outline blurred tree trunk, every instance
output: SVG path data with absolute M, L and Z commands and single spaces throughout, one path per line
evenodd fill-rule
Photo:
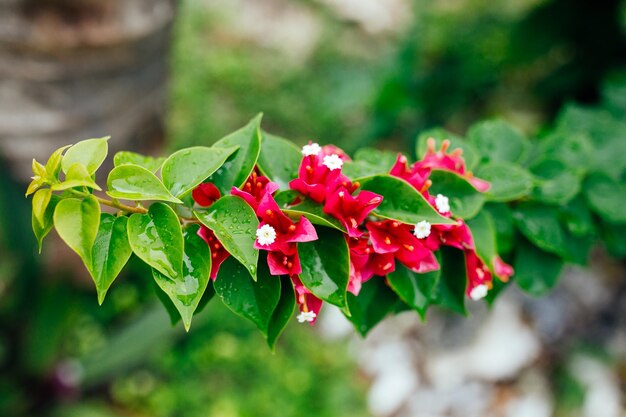
M 59 146 L 87 138 L 112 135 L 111 146 L 115 151 L 121 147 L 140 148 L 161 143 L 163 135 L 163 117 L 166 97 L 167 59 L 171 36 L 171 27 L 176 7 L 176 0 L 0 0 L 0 154 L 10 163 L 14 173 L 24 182 L 29 177 L 30 158 L 43 159 Z

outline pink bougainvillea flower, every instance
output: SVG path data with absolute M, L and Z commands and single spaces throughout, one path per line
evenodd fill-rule
M 332 155 L 337 155 L 343 162 L 350 161 L 351 159 L 343 150 L 336 146 L 332 145 L 326 145 L 321 148 L 321 153 L 323 156 Z
M 383 276 L 395 270 L 395 261 L 393 253 L 387 253 L 379 254 L 375 252 L 372 246 L 369 242 L 369 235 L 365 233 L 360 238 L 347 238 L 350 250 L 350 275 L 348 291 L 358 296 L 362 284 L 372 278 L 374 275 Z
M 198 231 L 198 235 L 207 243 L 210 249 L 212 258 L 210 278 L 214 280 L 216 279 L 219 269 L 221 265 L 230 255 L 223 246 L 219 240 L 218 240 L 213 231 L 202 225 Z
M 232 187 L 231 194 L 243 198 L 253 209 L 256 213 L 258 206 L 258 204 L 266 193 L 272 194 L 279 189 L 278 184 L 270 181 L 267 177 L 259 175 L 255 169 L 241 188 Z
M 419 273 L 423 273 L 439 269 L 439 265 L 433 251 L 428 248 L 424 243 L 424 241 L 414 236 L 413 231 L 413 226 L 408 225 L 392 220 L 387 220 L 379 222 L 367 222 L 366 227 L 370 234 L 370 239 L 375 252 L 380 254 L 387 253 L 392 253 L 397 260 L 413 271 Z
M 420 169 L 420 167 L 415 164 L 409 169 L 407 158 L 403 154 L 398 154 L 396 161 L 390 171 L 390 175 L 403 179 L 412 185 L 417 190 L 423 194 L 430 186 L 431 182 L 428 178 L 431 169 Z
M 323 302 L 312 294 L 301 282 L 298 275 L 291 275 L 291 278 L 294 285 L 296 295 L 296 299 L 300 313 L 297 318 L 300 323 L 309 322 L 312 326 L 315 322 L 323 305 Z
M 495 274 L 501 281 L 506 282 L 508 281 L 510 277 L 514 274 L 514 270 L 511 265 L 504 262 L 499 256 L 495 256 L 493 260 L 493 265 Z
M 448 225 L 436 225 L 432 226 L 440 243 L 446 246 L 450 246 L 462 250 L 471 250 L 475 249 L 474 242 L 470 229 L 464 221 L 460 219 L 457 219 L 456 224 Z
M 302 272 L 296 244 L 292 243 L 281 251 L 272 251 L 268 252 L 267 261 L 271 275 L 296 275 Z
M 345 187 L 341 186 L 336 191 L 327 197 L 324 206 L 323 211 L 339 220 L 347 230 L 349 237 L 358 237 L 363 233 L 358 228 L 361 223 L 365 220 L 369 213 L 377 207 L 382 201 L 382 196 L 369 191 L 362 191 L 353 197 Z
M 492 285 L 492 277 L 488 267 L 487 267 L 474 250 L 467 250 L 465 254 L 466 271 L 468 280 L 467 291 L 467 295 L 473 300 L 479 300 L 485 297 Z
M 218 188 L 212 183 L 202 183 L 193 189 L 192 193 L 192 197 L 195 202 L 200 206 L 207 207 L 211 205 L 221 197 L 220 192 Z

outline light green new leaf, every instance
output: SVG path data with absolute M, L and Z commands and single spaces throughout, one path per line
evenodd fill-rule
M 455 221 L 441 216 L 426 200 L 423 196 L 408 183 L 402 179 L 386 175 L 378 175 L 361 179 L 361 189 L 368 190 L 383 196 L 383 200 L 379 206 L 374 210 L 375 214 L 381 217 L 398 221 L 409 224 L 415 224 L 420 221 L 425 220 L 432 224 L 455 224 Z
M 100 207 L 95 197 L 89 195 L 82 200 L 74 198 L 69 198 L 59 201 L 55 209 L 53 217 L 55 229 L 67 245 L 78 254 L 87 268 L 90 269 L 92 265 L 92 250 L 97 234 L 100 217 Z
M 168 278 L 155 269 L 152 270 L 154 279 L 157 284 L 168 296 L 178 311 L 182 318 L 185 329 L 189 330 L 194 313 L 199 304 L 208 285 L 211 268 L 211 253 L 205 241 L 197 235 L 198 225 L 193 225 L 183 232 L 184 245 L 183 273 L 174 279 Z
M 63 157 L 63 152 L 72 145 L 66 145 L 54 151 L 49 158 L 45 166 L 46 174 L 47 172 L 48 177 L 54 178 L 58 178 L 58 175 L 61 169 L 61 164 Z
M 33 195 L 32 202 L 32 210 L 34 218 L 38 221 L 39 225 L 43 227 L 45 222 L 45 216 L 46 210 L 51 199 L 52 193 L 52 189 L 40 189 Z
M 108 141 L 111 137 L 103 137 L 103 138 L 83 140 L 70 147 L 62 158 L 61 166 L 66 175 L 69 171 L 70 167 L 76 163 L 79 163 L 85 166 L 90 176 L 94 174 L 106 158 L 108 151 Z
M 396 263 L 395 271 L 387 275 L 387 279 L 391 287 L 398 296 L 409 306 L 417 312 L 424 321 L 428 307 L 433 299 L 433 294 L 441 276 L 441 270 L 432 271 L 427 273 L 419 274 L 412 271 L 405 267 L 400 263 Z
M 52 190 L 57 191 L 65 190 L 70 188 L 79 187 L 89 187 L 100 191 L 101 189 L 94 181 L 84 164 L 76 162 L 66 172 L 65 180 L 61 183 L 53 184 L 51 187 Z
M 147 214 L 134 214 L 130 216 L 127 227 L 129 242 L 133 252 L 146 263 L 172 280 L 176 279 L 182 274 L 183 254 L 183 236 L 181 227 L 178 217 L 170 207 L 163 203 L 158 202 L 151 205 Z
M 256 231 L 259 225 L 258 219 L 252 208 L 241 198 L 227 195 L 217 201 L 207 209 L 194 211 L 195 216 L 200 222 L 213 231 L 220 242 L 229 253 L 245 266 L 252 278 L 256 280 L 259 251 L 253 247 L 256 237 Z
M 300 278 L 305 287 L 309 289 L 316 297 L 342 308 L 347 306 L 346 294 L 349 278 L 349 250 L 343 233 L 333 229 L 320 227 L 317 228 L 318 240 L 312 242 L 298 243 L 298 249 L 302 271 Z
M 214 144 L 213 147 L 218 148 L 231 148 L 239 145 L 239 149 L 210 177 L 210 181 L 214 183 L 223 195 L 229 194 L 232 187 L 239 187 L 243 185 L 253 170 L 258 160 L 261 149 L 261 133 L 260 124 L 262 115 L 260 113 L 245 126 L 223 138 Z
M 387 316 L 396 312 L 402 306 L 402 302 L 394 292 L 385 284 L 384 280 L 379 277 L 374 277 L 363 284 L 358 296 L 348 292 L 348 304 L 351 315 L 346 317 L 352 322 L 358 332 L 364 336 Z
M 288 189 L 288 183 L 292 180 L 297 177 L 300 164 L 303 157 L 299 148 L 294 145 L 291 141 L 270 134 L 266 132 L 262 132 L 261 151 L 258 160 L 258 165 L 261 172 L 271 180 L 277 183 L 281 189 Z
M 180 150 L 174 153 L 169 157 L 163 163 L 161 176 L 164 184 L 171 194 L 177 197 L 180 197 L 190 191 L 207 178 L 223 165 L 227 158 L 237 150 L 238 146 L 227 148 L 212 147 L 214 148 L 198 146 Z
M 530 144 L 527 138 L 520 132 L 512 126 L 502 120 L 489 120 L 476 123 L 471 126 L 468 132 L 468 141 L 471 142 L 482 156 L 482 162 L 496 161 L 521 162 L 525 160 Z
M 266 338 L 268 335 L 268 330 L 272 316 L 280 300 L 281 286 L 279 277 L 266 274 L 259 274 L 256 282 L 250 279 L 248 270 L 233 258 L 229 257 L 222 264 L 214 284 L 215 291 L 227 307 L 237 314 L 253 322 Z
M 165 160 L 166 159 L 162 157 L 156 158 L 129 151 L 120 151 L 115 154 L 113 161 L 115 167 L 128 164 L 133 165 L 138 165 L 143 167 L 150 171 L 150 172 L 155 173 L 160 169 L 162 165 Z
M 89 270 L 95 284 L 98 296 L 98 301 L 101 306 L 108 290 L 112 283 L 119 274 L 130 258 L 132 251 L 128 239 L 127 226 L 128 218 L 124 216 L 116 217 L 107 213 L 102 213 L 100 217 L 100 221 L 98 230 L 92 250 L 92 264 Z
M 491 187 L 485 194 L 489 201 L 495 201 L 504 202 L 518 199 L 528 195 L 532 191 L 533 185 L 533 177 L 527 170 L 515 164 L 506 162 L 492 162 L 477 168 L 476 176 L 490 183 Z
M 120 165 L 112 170 L 109 175 L 107 182 L 108 189 L 107 194 L 114 198 L 130 200 L 159 200 L 182 204 L 182 202 L 171 194 L 160 180 L 151 172 L 145 168 L 137 165 Z
M 60 199 L 57 195 L 52 195 L 46 207 L 42 217 L 41 221 L 35 217 L 35 211 L 33 210 L 31 218 L 32 228 L 34 233 L 37 240 L 39 253 L 41 253 L 43 240 L 52 228 L 54 223 L 53 222 L 53 215 L 57 204 Z
M 429 178 L 433 182 L 428 192 L 432 195 L 442 194 L 449 198 L 451 213 L 457 216 L 465 219 L 469 219 L 477 215 L 485 202 L 485 198 L 484 194 L 478 191 L 465 179 L 459 175 L 451 171 L 433 170 Z

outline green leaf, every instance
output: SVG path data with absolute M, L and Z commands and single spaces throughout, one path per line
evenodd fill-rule
M 35 218 L 35 211 L 33 210 L 31 221 L 33 231 L 37 240 L 39 253 L 41 253 L 43 240 L 47 235 L 52 228 L 54 224 L 53 219 L 54 212 L 57 204 L 60 199 L 57 195 L 52 195 L 49 202 L 46 207 L 43 216 L 41 220 Z
M 466 315 L 467 313 L 465 305 L 465 296 L 467 284 L 464 255 L 462 251 L 453 248 L 443 247 L 441 250 L 441 258 L 440 262 L 441 268 L 441 274 L 437 285 L 433 293 L 433 302 L 459 314 Z
M 538 180 L 536 186 L 533 191 L 533 196 L 536 200 L 551 204 L 565 204 L 577 195 L 580 190 L 581 182 L 580 176 L 570 167 L 568 167 L 558 160 L 552 160 L 546 159 L 534 165 L 531 170 Z
M 139 154 L 134 152 L 124 151 L 120 151 L 115 154 L 114 159 L 114 165 L 115 167 L 128 164 L 133 165 L 138 165 L 145 168 L 151 172 L 156 173 L 160 169 L 166 159 L 162 157 L 156 158 Z
M 534 244 L 544 250 L 564 257 L 567 255 L 566 242 L 566 235 L 559 221 L 559 215 L 555 207 L 530 202 L 518 205 L 514 212 L 514 217 L 517 225 L 522 234 Z
M 182 202 L 177 198 L 171 195 L 162 182 L 151 172 L 145 168 L 135 165 L 120 165 L 112 170 L 109 174 L 107 182 L 108 189 L 107 194 L 113 198 L 142 201 L 145 200 L 161 200 L 181 204 Z
M 600 231 L 604 245 L 611 256 L 618 258 L 626 258 L 626 239 L 623 238 L 626 236 L 626 224 L 613 224 L 603 221 L 600 224 Z
M 245 266 L 252 278 L 256 280 L 259 251 L 253 247 L 256 237 L 256 231 L 259 225 L 258 219 L 252 208 L 241 198 L 234 196 L 226 196 L 221 198 L 207 209 L 194 211 L 196 218 L 202 222 L 205 226 L 214 231 L 215 235 L 226 250 Z
M 398 221 L 409 224 L 415 224 L 420 221 L 425 220 L 432 224 L 455 224 L 454 220 L 449 219 L 442 216 L 429 204 L 423 196 L 408 183 L 402 179 L 386 175 L 378 175 L 361 179 L 361 189 L 368 190 L 383 196 L 383 200 L 379 206 L 374 210 L 375 214 L 381 217 Z
M 387 279 L 391 287 L 395 292 L 408 306 L 417 311 L 421 318 L 424 320 L 428 308 L 433 298 L 433 293 L 440 279 L 441 270 L 432 271 L 427 273 L 419 274 L 412 271 L 397 262 L 395 271 L 387 275 Z
M 155 269 L 152 270 L 154 279 L 157 284 L 168 296 L 180 314 L 182 318 L 185 329 L 189 330 L 194 313 L 199 304 L 208 285 L 211 268 L 211 253 L 208 246 L 204 240 L 197 235 L 198 225 L 192 225 L 183 232 L 184 245 L 183 268 L 182 274 L 172 280 Z
M 81 141 L 70 147 L 66 152 L 62 159 L 61 165 L 63 170 L 66 174 L 69 173 L 69 169 L 76 163 L 79 163 L 85 166 L 89 175 L 93 175 L 104 161 L 108 152 L 108 141 L 111 137 L 105 137 L 97 139 L 90 139 Z
M 524 161 L 530 146 L 528 139 L 519 131 L 504 121 L 499 119 L 480 122 L 471 126 L 468 132 L 468 141 L 474 145 L 482 157 L 482 162 L 497 161 L 520 162 Z
M 31 194 L 35 193 L 41 187 L 48 182 L 47 181 L 46 179 L 39 176 L 34 176 L 32 181 L 30 183 L 27 188 L 27 190 L 25 193 L 25 197 L 27 197 Z
M 229 256 L 220 267 L 217 278 L 214 283 L 216 293 L 222 300 L 227 307 L 237 314 L 253 322 L 266 338 L 268 335 L 268 329 L 273 314 L 280 300 L 281 286 L 279 277 L 263 273 L 264 269 L 260 270 L 256 282 L 250 279 L 248 270 L 233 258 Z
M 385 151 L 372 148 L 360 148 L 355 154 L 354 160 L 345 162 L 342 168 L 342 173 L 352 179 L 356 179 L 379 174 L 388 174 L 397 159 L 397 152 Z
M 570 233 L 575 236 L 586 236 L 594 234 L 595 230 L 595 227 L 591 212 L 583 197 L 580 194 L 564 206 L 560 208 L 561 218 L 567 230 Z
M 515 164 L 504 162 L 493 162 L 480 166 L 476 173 L 477 177 L 489 182 L 492 187 L 486 192 L 486 196 L 489 201 L 498 201 L 502 202 L 516 200 L 528 195 L 532 191 L 533 185 L 533 177 L 527 170 Z
M 430 175 L 429 179 L 433 182 L 429 190 L 431 195 L 442 194 L 449 198 L 451 212 L 456 216 L 466 219 L 471 218 L 478 214 L 485 201 L 484 194 L 478 191 L 465 179 L 459 175 L 453 172 L 440 170 L 433 170 Z
M 39 224 L 39 225 L 43 227 L 45 222 L 45 215 L 47 207 L 51 199 L 52 193 L 52 189 L 40 189 L 33 195 L 32 202 L 32 210 L 34 218 Z
M 48 177 L 54 179 L 58 178 L 58 175 L 61 169 L 61 164 L 63 156 L 64 151 L 72 145 L 68 145 L 60 148 L 54 151 L 49 158 L 45 166 L 45 170 Z
M 228 157 L 236 151 L 238 147 L 223 148 L 215 147 L 211 148 L 207 147 L 198 146 L 179 150 L 166 159 L 162 166 L 162 174 L 163 183 L 173 196 L 180 197 L 190 191 L 220 168 Z
M 92 262 L 92 250 L 97 234 L 100 216 L 100 207 L 95 197 L 89 195 L 82 200 L 74 198 L 69 198 L 59 201 L 55 209 L 53 217 L 55 229 L 67 245 L 78 254 L 87 268 L 91 268 Z
M 515 230 L 513 214 L 508 205 L 500 203 L 489 203 L 484 206 L 485 211 L 491 215 L 491 219 L 493 220 L 496 233 L 497 248 L 500 253 L 509 253 L 512 249 L 514 245 L 514 238 Z
M 230 148 L 239 145 L 239 149 L 210 177 L 210 181 L 214 183 L 223 195 L 229 194 L 232 187 L 241 187 L 252 172 L 261 152 L 261 135 L 260 124 L 262 116 L 260 113 L 244 127 L 216 142 L 213 146 L 217 148 Z
M 363 337 L 387 316 L 391 313 L 395 313 L 402 303 L 397 296 L 385 283 L 383 277 L 374 277 L 363 284 L 357 297 L 353 293 L 348 293 L 348 304 L 351 314 L 348 318 L 354 325 L 356 329 Z
M 489 268 L 491 272 L 495 274 L 493 262 L 498 253 L 496 242 L 496 235 L 494 222 L 488 211 L 482 211 L 479 215 L 472 219 L 467 221 L 467 225 L 470 227 L 478 255 Z
M 348 246 L 343 233 L 333 229 L 321 227 L 317 228 L 318 240 L 311 242 L 297 244 L 302 268 L 300 278 L 305 287 L 309 289 L 316 297 L 342 308 L 347 306 L 346 294 L 349 278 L 349 253 Z
M 128 218 L 124 216 L 116 217 L 107 213 L 100 214 L 100 221 L 98 230 L 92 250 L 92 264 L 89 270 L 97 289 L 99 305 L 103 303 L 106 294 L 112 283 L 119 274 L 130 258 L 132 251 L 128 241 L 127 224 Z
M 166 204 L 158 202 L 150 206 L 147 214 L 134 214 L 130 216 L 127 227 L 129 242 L 133 252 L 146 263 L 169 278 L 175 280 L 182 274 L 183 258 L 183 236 L 179 219 L 171 208 Z
M 556 131 L 543 139 L 540 144 L 540 152 L 543 157 L 549 159 L 554 159 L 559 161 L 570 167 L 578 169 L 582 167 L 587 167 L 591 164 L 589 156 L 593 154 L 594 150 L 592 143 L 587 134 L 581 133 L 567 133 L 560 131 Z
M 268 327 L 267 340 L 268 345 L 273 351 L 276 341 L 293 315 L 295 310 L 296 301 L 295 297 L 294 288 L 291 280 L 288 276 L 284 275 L 280 277 L 281 285 L 280 298 L 276 308 L 272 314 Z
M 290 181 L 297 177 L 300 164 L 303 157 L 299 148 L 290 141 L 277 136 L 272 135 L 266 132 L 262 132 L 261 151 L 257 163 L 261 172 L 271 180 L 277 183 L 281 189 L 287 189 Z
M 89 187 L 98 190 L 102 189 L 96 184 L 85 166 L 80 163 L 74 163 L 68 170 L 66 174 L 64 182 L 54 184 L 50 187 L 54 191 L 59 191 L 77 187 Z
M 298 218 L 303 215 L 312 223 L 317 225 L 334 228 L 347 234 L 347 232 L 344 226 L 335 218 L 323 212 L 323 206 L 307 198 L 305 198 L 301 203 L 294 206 L 291 206 L 283 210 L 285 214 L 293 218 Z M 286 193 L 281 193 L 278 195 L 285 194 Z
M 440 128 L 434 128 L 422 132 L 418 137 L 416 151 L 418 158 L 422 158 L 425 154 L 427 149 L 427 142 L 429 138 L 435 139 L 435 145 L 436 149 L 439 149 L 443 140 L 448 139 L 451 144 L 449 150 L 459 149 L 463 149 L 463 156 L 468 170 L 473 169 L 477 164 L 479 162 L 480 156 L 475 147 L 468 141 L 457 135 Z
M 597 213 L 600 217 L 608 222 L 617 224 L 626 223 L 626 185 L 622 182 L 616 181 L 604 174 L 598 173 L 594 173 L 587 178 L 584 185 L 585 196 L 593 211 Z
M 557 282 L 563 266 L 563 262 L 559 257 L 549 253 L 544 252 L 522 238 L 518 243 L 514 264 L 515 274 L 514 278 L 520 288 L 529 294 L 535 296 L 539 296 L 543 295 L 553 288 Z

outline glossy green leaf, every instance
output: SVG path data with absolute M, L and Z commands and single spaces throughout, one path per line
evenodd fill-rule
M 127 227 L 129 242 L 133 252 L 146 263 L 169 278 L 175 280 L 182 274 L 183 258 L 183 236 L 181 226 L 178 218 L 172 209 L 166 204 L 158 202 L 152 204 L 146 214 L 134 214 L 130 216 Z
M 253 170 L 258 160 L 261 149 L 261 133 L 260 124 L 262 116 L 260 113 L 244 127 L 216 142 L 213 146 L 217 148 L 231 148 L 239 145 L 239 149 L 210 177 L 210 181 L 214 183 L 223 195 L 229 194 L 232 187 L 239 187 L 243 185 Z
M 303 284 L 317 297 L 332 304 L 344 308 L 347 304 L 346 298 L 349 276 L 349 250 L 343 233 L 334 229 L 317 227 L 318 240 L 312 242 L 298 243 L 298 249 L 302 270 L 300 277 Z
M 358 297 L 348 292 L 348 304 L 351 314 L 348 318 L 354 325 L 356 329 L 362 336 L 366 336 L 369 332 L 387 316 L 396 312 L 402 303 L 397 296 L 385 283 L 383 277 L 375 277 L 362 284 Z
M 557 256 L 545 252 L 523 239 L 518 242 L 514 264 L 515 274 L 514 278 L 520 288 L 526 292 L 534 296 L 538 296 L 543 295 L 555 286 L 560 275 L 563 265 L 563 261 Z
M 466 179 L 451 171 L 433 170 L 428 178 L 433 182 L 428 192 L 432 195 L 442 194 L 449 198 L 451 213 L 457 216 L 465 219 L 469 219 L 477 215 L 485 202 L 485 198 L 484 194 L 476 190 Z
M 182 274 L 172 280 L 155 269 L 153 269 L 153 276 L 156 283 L 168 296 L 180 314 L 182 318 L 185 329 L 189 330 L 194 313 L 200 302 L 206 289 L 210 279 L 211 263 L 211 254 L 208 246 L 204 240 L 197 235 L 198 225 L 192 225 L 183 232 L 184 245 L 183 266 Z
M 603 221 L 600 224 L 600 232 L 604 245 L 611 256 L 618 258 L 626 258 L 626 239 L 623 238 L 626 236 L 626 224 L 613 224 Z
M 251 279 L 248 270 L 233 258 L 229 257 L 221 266 L 217 277 L 214 283 L 215 292 L 222 300 L 227 307 L 237 314 L 253 322 L 266 338 L 267 337 L 269 325 L 280 299 L 281 286 L 279 277 L 263 273 L 259 274 L 256 282 Z
M 520 162 L 524 161 L 530 145 L 529 141 L 524 135 L 512 126 L 501 119 L 478 122 L 470 127 L 467 138 L 475 147 L 482 157 L 482 162 L 497 161 Z
M 119 274 L 130 258 L 132 251 L 128 241 L 127 224 L 128 218 L 124 216 L 116 217 L 107 213 L 101 213 L 98 230 L 92 250 L 92 264 L 89 270 L 95 284 L 97 291 L 99 304 L 102 304 L 109 288 L 115 279 Z
M 535 245 L 544 250 L 562 256 L 566 256 L 567 252 L 566 245 L 566 236 L 560 223 L 558 213 L 555 207 L 543 205 L 538 203 L 524 203 L 519 205 L 515 208 L 514 215 L 517 225 L 522 234 Z
M 372 148 L 361 148 L 354 154 L 354 160 L 345 162 L 342 168 L 342 173 L 352 179 L 356 179 L 369 176 L 389 173 L 397 158 L 397 152 L 385 151 Z
M 273 350 L 277 340 L 287 324 L 294 314 L 296 303 L 294 288 L 291 279 L 285 275 L 280 277 L 281 284 L 280 297 L 279 301 L 272 315 L 268 326 L 267 341 L 269 347 Z
M 540 150 L 541 154 L 544 158 L 557 160 L 568 166 L 578 169 L 589 166 L 590 160 L 589 156 L 594 152 L 593 145 L 588 135 L 581 133 L 568 133 L 556 131 L 551 134 L 542 140 L 540 144 Z
M 378 175 L 361 179 L 361 189 L 368 190 L 383 196 L 383 200 L 379 206 L 374 210 L 375 214 L 381 217 L 398 221 L 409 224 L 415 224 L 424 219 L 432 224 L 455 224 L 454 220 L 449 219 L 442 216 L 427 202 L 425 198 L 408 183 L 401 179 L 387 175 Z
M 592 214 L 583 196 L 579 194 L 578 196 L 565 205 L 560 208 L 560 216 L 568 232 L 575 236 L 587 236 L 593 234 L 595 231 L 595 226 Z
M 442 306 L 450 310 L 463 315 L 467 314 L 465 303 L 467 283 L 464 255 L 462 251 L 453 248 L 443 247 L 441 250 L 441 260 L 440 258 L 441 273 L 440 278 L 433 293 L 433 302 Z
M 215 235 L 227 251 L 243 264 L 256 281 L 259 251 L 253 247 L 256 237 L 256 231 L 259 225 L 258 219 L 252 208 L 241 198 L 234 196 L 225 196 L 218 200 L 206 210 L 199 210 L 194 212 L 196 218 L 202 222 L 205 226 L 214 231 Z
M 626 184 L 616 181 L 605 174 L 595 173 L 587 178 L 584 185 L 584 189 L 586 198 L 593 211 L 608 222 L 620 224 L 626 222 Z
M 35 220 L 43 227 L 45 222 L 45 215 L 47 207 L 51 199 L 52 193 L 52 189 L 40 189 L 33 195 L 32 202 L 32 212 Z
M 213 147 L 213 148 L 198 146 L 180 150 L 174 153 L 166 159 L 162 166 L 162 174 L 163 183 L 173 196 L 180 197 L 190 191 L 220 168 L 229 156 L 233 154 L 238 148 L 237 146 L 228 148 Z
M 111 137 L 103 137 L 103 138 L 83 140 L 70 147 L 63 156 L 61 164 L 63 172 L 68 173 L 70 168 L 76 163 L 79 163 L 85 166 L 90 176 L 94 174 L 106 158 L 108 151 L 108 141 Z
M 46 179 L 39 176 L 34 176 L 33 179 L 28 186 L 26 191 L 25 193 L 25 197 L 27 197 L 30 195 L 34 193 L 47 183 Z
M 33 211 L 31 220 L 32 228 L 38 244 L 38 250 L 41 254 L 43 240 L 51 230 L 54 224 L 53 219 L 54 212 L 57 204 L 60 199 L 57 195 L 52 195 L 46 207 L 41 221 L 35 217 L 35 212 Z
M 278 184 L 281 189 L 288 189 L 288 183 L 293 179 L 297 177 L 299 167 L 303 156 L 299 148 L 290 141 L 277 136 L 272 135 L 266 132 L 262 132 L 261 151 L 257 163 L 262 173 L 270 179 Z
M 113 198 L 142 201 L 145 200 L 158 200 L 176 203 L 182 203 L 179 199 L 171 195 L 163 183 L 151 172 L 145 168 L 135 165 L 120 165 L 112 170 L 109 174 L 107 182 L 108 189 L 107 194 Z
M 64 182 L 54 184 L 50 187 L 54 191 L 59 191 L 77 187 L 89 187 L 98 190 L 102 189 L 96 184 L 84 165 L 80 163 L 74 163 L 68 170 L 66 174 Z
M 545 159 L 535 165 L 530 169 L 537 179 L 535 187 L 532 194 L 534 199 L 550 204 L 566 204 L 579 193 L 581 185 L 581 178 L 578 173 L 558 160 Z
M 334 228 L 343 232 L 346 233 L 345 227 L 335 218 L 323 212 L 323 206 L 307 198 L 305 198 L 301 203 L 283 210 L 285 214 L 293 218 L 298 218 L 303 215 L 312 223 L 317 225 Z
M 490 214 L 494 224 L 496 235 L 497 247 L 499 253 L 509 253 L 512 249 L 514 245 L 515 226 L 512 211 L 507 204 L 500 203 L 489 203 L 484 206 L 484 210 Z
M 449 140 L 451 144 L 449 150 L 462 149 L 463 151 L 463 157 L 469 170 L 473 169 L 478 163 L 480 159 L 480 155 L 474 146 L 468 141 L 457 135 L 440 128 L 433 128 L 420 133 L 417 140 L 416 153 L 419 159 L 425 155 L 427 148 L 427 142 L 429 138 L 435 139 L 435 145 L 436 149 L 440 149 L 443 140 Z
M 156 173 L 160 169 L 166 159 L 162 157 L 157 158 L 140 154 L 138 153 L 127 151 L 121 151 L 116 153 L 113 160 L 115 167 L 128 164 L 133 165 L 138 165 L 145 168 L 151 172 Z
M 470 227 L 476 248 L 476 252 L 494 274 L 494 267 L 493 263 L 494 259 L 498 254 L 496 243 L 496 234 L 494 222 L 488 211 L 482 211 L 479 215 L 474 218 L 467 221 L 467 225 Z
M 441 276 L 441 270 L 432 271 L 427 273 L 419 274 L 412 271 L 405 267 L 400 263 L 396 263 L 395 271 L 387 275 L 387 279 L 391 287 L 405 303 L 417 312 L 424 320 L 428 308 L 433 298 L 433 294 Z
M 58 175 L 61 169 L 61 164 L 63 157 L 63 152 L 72 145 L 68 145 L 60 148 L 54 151 L 48 159 L 45 166 L 45 170 L 49 178 L 58 178 Z
M 476 173 L 477 177 L 489 182 L 492 185 L 485 195 L 489 201 L 498 201 L 502 202 L 515 200 L 523 197 L 529 195 L 533 187 L 533 177 L 527 170 L 515 164 L 504 162 L 493 162 L 480 166 Z
M 87 196 L 82 200 L 74 198 L 69 198 L 59 201 L 55 209 L 53 217 L 55 229 L 67 245 L 78 254 L 87 268 L 91 268 L 92 262 L 92 250 L 98 229 L 100 217 L 100 207 L 94 196 Z

